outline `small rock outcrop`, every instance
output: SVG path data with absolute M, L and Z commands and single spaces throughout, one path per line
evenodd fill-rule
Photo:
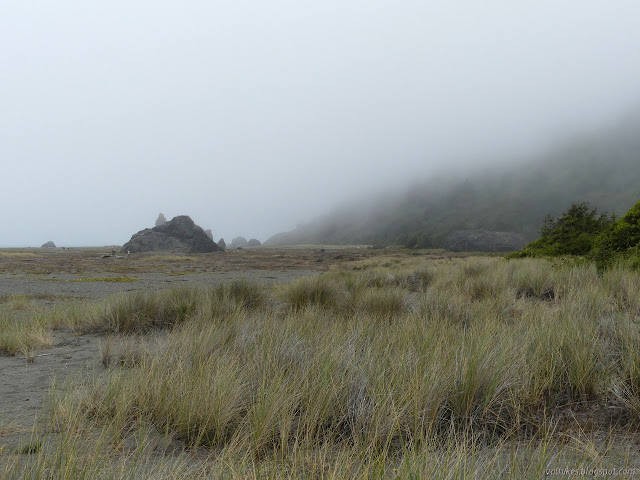
M 159 213 L 158 217 L 156 220 L 155 225 L 156 227 L 167 223 L 166 217 L 165 217 L 163 213 Z
M 225 241 L 224 238 L 220 238 L 218 242 L 217 241 L 218 246 L 222 248 L 222 249 L 226 249 L 227 246 Z
M 457 231 L 445 238 L 444 245 L 446 250 L 457 252 L 464 251 L 503 252 L 508 252 L 520 250 L 525 246 L 526 242 L 523 236 L 517 233 L 511 232 L 498 232 L 482 230 L 464 230 Z
M 247 246 L 250 247 L 260 246 L 261 244 L 262 243 L 258 240 L 254 238 L 252 238 L 247 242 Z
M 245 238 L 241 236 L 234 238 L 232 241 L 231 246 L 236 248 L 241 247 L 246 247 L 248 242 L 247 242 L 246 238 Z
M 224 251 L 214 242 L 208 237 L 202 228 L 195 224 L 191 218 L 187 216 L 177 216 L 170 221 L 150 229 L 145 229 L 133 235 L 130 241 L 123 245 L 121 252 L 125 253 L 129 252 L 133 253 L 155 251 L 169 251 L 179 253 L 205 253 L 219 251 Z
M 211 229 L 207 229 L 206 231 L 205 229 L 205 233 L 212 241 L 213 239 L 213 235 Z
M 54 242 L 53 241 L 49 241 L 40 246 L 42 247 L 40 248 L 56 248 L 56 246 Z

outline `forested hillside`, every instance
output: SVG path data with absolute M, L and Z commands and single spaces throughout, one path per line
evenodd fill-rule
M 614 128 L 583 136 L 550 149 L 546 153 L 517 166 L 490 167 L 462 173 L 456 180 L 428 179 L 409 188 L 401 195 L 395 194 L 341 207 L 292 231 L 274 235 L 267 244 L 394 244 L 421 248 L 440 247 L 445 237 L 456 230 L 481 229 L 522 233 L 528 241 L 538 238 L 546 214 L 557 216 L 574 202 L 588 202 L 599 210 L 623 214 L 640 199 L 640 114 L 636 114 Z

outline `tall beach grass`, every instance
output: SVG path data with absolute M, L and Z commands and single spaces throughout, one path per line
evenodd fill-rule
M 104 371 L 96 378 L 80 379 L 51 397 L 46 424 L 61 436 L 100 431 L 103 451 L 108 458 L 94 470 L 105 473 L 136 468 L 197 468 L 179 479 L 203 473 L 228 478 L 537 478 L 553 467 L 592 468 L 639 465 L 632 443 L 612 446 L 622 438 L 633 438 L 640 420 L 640 328 L 637 322 L 640 278 L 636 272 L 619 268 L 600 275 L 590 264 L 559 266 L 547 261 L 473 257 L 469 259 L 412 259 L 345 266 L 280 287 L 269 288 L 241 281 L 208 289 L 186 289 L 119 296 L 88 308 L 82 328 L 109 332 L 117 344 L 137 335 L 124 354 L 135 361 L 103 361 Z M 150 463 L 148 454 L 127 457 L 112 445 L 145 445 L 157 438 L 170 438 L 198 459 L 163 454 Z M 42 448 L 52 458 L 71 448 L 52 440 Z M 52 469 L 42 453 L 34 453 L 27 464 Z

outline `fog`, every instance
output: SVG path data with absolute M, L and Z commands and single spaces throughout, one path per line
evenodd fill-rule
M 519 158 L 563 136 L 609 124 L 640 103 L 640 63 L 638 59 L 640 3 L 630 0 L 450 1 L 446 2 L 353 0 L 298 1 L 182 1 L 151 0 L 98 2 L 32 0 L 0 3 L 0 176 L 0 246 L 37 246 L 51 239 L 59 246 L 123 244 L 139 229 L 152 226 L 160 211 L 168 217 L 186 213 L 216 238 L 255 237 L 262 240 L 325 212 L 352 197 L 397 186 L 439 170 L 479 167 L 475 159 Z

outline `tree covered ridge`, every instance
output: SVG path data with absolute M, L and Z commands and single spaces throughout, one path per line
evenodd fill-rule
M 577 198 L 610 212 L 625 212 L 640 198 L 640 114 L 638 117 L 607 131 L 589 135 L 554 148 L 519 165 L 505 165 L 463 172 L 464 177 L 456 179 L 435 178 L 416 183 L 401 194 L 389 195 L 341 206 L 330 213 L 288 232 L 279 234 L 270 239 L 270 244 L 372 244 L 377 243 L 401 245 L 411 248 L 442 248 L 445 237 L 458 230 L 480 229 L 521 233 L 529 241 L 537 239 L 546 215 L 558 216 Z

